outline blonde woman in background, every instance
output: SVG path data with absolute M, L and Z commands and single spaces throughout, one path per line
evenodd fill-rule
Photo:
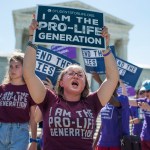
M 9 67 L 8 72 L 5 79 L 0 87 L 0 150 L 28 150 L 28 145 L 30 150 L 36 150 L 38 145 L 34 142 L 29 146 L 29 126 L 30 124 L 31 130 L 31 137 L 35 139 L 37 130 L 36 125 L 34 118 L 35 104 L 30 95 L 27 87 L 23 78 L 23 64 L 24 54 L 19 52 L 16 52 L 10 57 L 9 62 Z

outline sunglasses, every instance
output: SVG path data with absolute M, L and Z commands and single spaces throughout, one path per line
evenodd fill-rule
M 145 93 L 145 92 L 148 93 L 150 92 L 150 90 L 146 90 L 148 91 L 140 91 L 139 94 L 141 95 Z
M 141 95 L 145 93 L 147 91 L 140 91 L 139 94 Z

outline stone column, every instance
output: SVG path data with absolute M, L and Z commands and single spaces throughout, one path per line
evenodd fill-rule
M 82 67 L 84 67 L 84 62 L 82 54 L 82 50 L 81 47 L 77 47 L 76 52 L 77 56 L 76 61 L 79 62 Z
M 0 72 L 0 84 L 2 84 L 2 82 L 4 79 L 6 73 L 8 69 L 8 61 L 6 56 L 0 56 L 0 69 L 1 67 Z
M 15 33 L 16 31 L 16 41 L 15 48 L 18 49 L 22 49 L 22 45 L 23 33 L 23 29 L 16 29 Z
M 122 40 L 117 40 L 116 44 L 117 56 L 125 60 L 127 60 L 127 49 L 128 43 L 128 39 L 120 39 Z
M 110 43 L 109 41 L 110 45 L 109 43 L 110 46 L 114 45 L 115 47 L 115 40 L 110 38 Z

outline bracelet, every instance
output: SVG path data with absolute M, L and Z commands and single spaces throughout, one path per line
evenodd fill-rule
M 34 44 L 30 41 L 28 41 L 27 46 L 29 46 L 35 49 L 36 50 L 37 49 L 37 45 Z
M 36 139 L 30 138 L 30 143 L 35 142 L 35 143 L 39 143 L 39 139 Z
M 32 36 L 34 35 L 30 35 L 28 36 Z
M 111 52 L 111 50 L 110 50 L 105 54 L 103 54 L 104 57 L 108 56 Z

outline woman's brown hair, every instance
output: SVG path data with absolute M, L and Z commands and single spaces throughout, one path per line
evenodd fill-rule
M 8 58 L 8 65 L 10 65 L 10 62 L 16 60 L 14 61 L 19 61 L 22 65 L 23 67 L 23 63 L 24 53 L 21 53 L 20 50 L 15 50 L 15 52 L 9 57 Z M 9 68 L 5 76 L 3 81 L 1 82 L 4 84 L 10 83 L 11 79 L 9 75 Z M 23 77 L 22 76 L 22 78 L 23 78 Z M 24 82 L 24 79 L 23 80 Z

